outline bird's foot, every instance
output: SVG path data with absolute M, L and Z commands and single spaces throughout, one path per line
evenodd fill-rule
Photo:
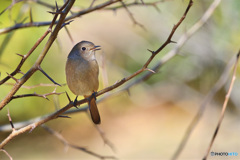
M 96 96 L 97 92 L 93 92 L 91 96 L 92 99 L 93 97 L 96 101 Z

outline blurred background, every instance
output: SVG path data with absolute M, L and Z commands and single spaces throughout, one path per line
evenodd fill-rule
M 114 156 L 120 159 L 128 160 L 145 159 L 171 159 L 181 141 L 187 128 L 196 114 L 204 98 L 209 92 L 221 75 L 225 67 L 240 48 L 240 0 L 228 0 L 221 3 L 207 23 L 191 37 L 177 55 L 161 67 L 159 71 L 147 80 L 131 87 L 129 91 L 119 92 L 123 86 L 107 93 L 112 96 L 101 101 L 98 105 L 102 120 L 101 129 L 114 146 L 114 151 L 104 143 L 99 133 L 85 112 L 80 112 L 68 115 L 71 119 L 59 118 L 46 123 L 48 127 L 60 133 L 69 143 L 84 147 L 98 154 Z M 128 8 L 138 22 L 143 25 L 145 29 L 133 24 L 128 14 L 124 8 L 114 10 L 110 8 L 122 5 L 119 3 L 74 19 L 67 27 L 73 39 L 73 43 L 65 29 L 61 30 L 57 39 L 50 49 L 41 66 L 56 82 L 60 83 L 63 87 L 49 86 L 40 86 L 29 89 L 28 86 L 51 83 L 42 73 L 36 72 L 15 95 L 33 93 L 44 94 L 52 92 L 56 88 L 57 93 L 67 91 L 71 98 L 76 98 L 65 84 L 65 65 L 67 56 L 73 46 L 80 41 L 87 40 L 101 46 L 102 50 L 96 54 L 100 67 L 100 90 L 133 73 L 142 67 L 151 54 L 146 49 L 157 50 L 166 40 L 173 26 L 180 19 L 186 8 L 188 1 L 176 0 L 166 0 L 157 3 L 158 10 L 152 6 L 143 5 L 129 6 Z M 97 159 L 96 157 L 72 148 L 67 148 L 54 136 L 40 126 L 30 133 L 26 133 L 15 138 L 5 148 L 14 159 Z M 219 119 L 221 109 L 231 78 L 231 73 L 227 82 L 207 107 L 202 118 L 190 137 L 179 159 L 200 159 L 204 156 Z M 14 70 L 21 59 L 15 53 L 26 54 L 47 29 L 48 26 L 19 29 L 12 32 L 0 35 L 0 65 L 1 79 Z M 69 103 L 66 94 L 48 96 L 49 100 L 38 97 L 31 97 L 12 100 L 0 113 L 0 125 L 9 124 L 7 113 L 8 108 L 13 122 L 20 122 L 51 113 Z M 239 156 L 234 157 L 240 159 L 239 90 L 240 83 L 239 78 L 239 71 L 237 71 L 237 78 L 230 99 L 221 128 L 211 151 L 220 152 L 238 152 Z M 51 21 L 53 16 L 47 12 L 51 9 L 31 1 L 22 1 L 0 15 L 0 30 L 18 23 L 24 23 L 29 22 L 29 10 L 31 9 L 33 22 Z M 200 19 L 212 2 L 208 0 L 195 1 L 186 18 L 172 38 L 176 42 L 190 27 Z M 23 65 L 22 72 L 26 73 L 34 63 L 41 52 L 48 38 L 46 38 Z M 14 81 L 10 79 L 7 84 L 0 85 L 0 95 L 1 101 L 12 88 Z M 177 44 L 169 44 L 150 64 L 150 69 L 155 64 Z M 90 6 L 90 1 L 84 1 L 76 0 L 72 11 L 75 12 Z M 13 2 L 9 0 L 0 1 L 0 11 L 2 11 Z M 10 132 L 0 131 L 0 141 L 7 137 Z M 0 151 L 0 159 L 9 159 L 4 153 Z M 233 157 L 209 157 L 209 159 L 221 158 L 229 160 Z M 54 1 L 41 0 L 49 4 L 55 5 Z M 157 2 L 152 0 L 144 0 L 145 3 Z M 61 0 L 57 0 L 59 5 L 64 4 Z M 100 0 L 93 5 L 105 2 Z M 19 74 L 15 78 L 19 78 L 23 75 Z M 137 77 L 125 84 L 133 82 Z M 126 1 L 127 4 L 135 1 Z

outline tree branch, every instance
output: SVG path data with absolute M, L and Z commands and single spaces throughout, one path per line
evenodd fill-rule
M 167 39 L 156 51 L 151 51 L 152 54 L 145 64 L 144 63 L 143 67 L 131 75 L 122 79 L 118 82 L 113 85 L 106 88 L 96 93 L 96 97 L 97 96 L 101 95 L 116 88 L 120 86 L 126 82 L 130 80 L 146 70 L 148 66 L 156 55 L 164 49 L 168 44 L 172 43 L 172 41 L 171 39 L 173 35 L 177 29 L 183 21 L 185 18 L 189 10 L 193 3 L 193 2 L 194 1 L 190 0 L 188 4 L 187 8 L 185 12 L 181 18 L 176 25 L 175 24 Z M 155 71 L 154 69 L 151 70 Z
M 9 153 L 4 149 L 0 149 L 0 151 L 4 152 L 9 158 L 10 160 L 14 160 L 13 159 Z
M 153 2 L 145 3 L 143 4 L 142 2 L 140 3 L 136 1 L 131 3 L 125 4 L 125 7 L 123 5 L 115 7 L 110 8 L 106 8 L 105 7 L 109 6 L 122 0 L 110 0 L 108 1 L 93 7 L 92 4 L 91 4 L 89 8 L 82 10 L 76 13 L 74 13 L 66 18 L 66 21 L 73 19 L 94 11 L 99 10 L 105 8 L 107 10 L 116 10 L 120 8 L 133 6 L 140 6 L 138 5 L 147 6 L 153 6 L 157 10 L 159 11 L 158 7 L 157 9 L 157 4 L 161 2 L 163 2 L 163 0 L 161 0 Z M 51 24 L 51 21 L 46 21 L 48 22 L 37 22 L 21 23 L 16 24 L 13 26 L 1 29 L 0 30 L 0 35 L 3 34 L 19 29 L 23 28 L 34 27 L 47 26 Z M 36 1 L 36 3 L 40 4 L 49 8 L 54 9 L 55 7 L 46 3 L 40 1 Z M 137 22 L 136 21 L 131 15 L 131 12 L 129 15 L 135 24 L 139 24 L 141 27 L 142 25 Z M 19 2 L 21 1 L 23 0 L 19 0 Z M 54 23 L 58 23 L 57 21 Z M 18 2 L 17 0 L 16 4 Z M 93 0 L 92 2 L 94 2 Z M 11 6 L 12 8 L 12 5 Z
M 6 33 L 11 32 L 11 31 L 19 29 L 24 28 L 34 27 L 47 26 L 51 24 L 52 24 L 53 21 L 48 21 L 46 22 L 38 22 L 24 23 L 26 24 L 19 23 L 13 26 L 1 29 L 0 30 L 0 35 Z M 99 10 L 105 7 L 118 2 L 120 0 L 110 0 L 106 2 L 105 2 L 94 7 L 89 8 L 82 10 L 67 17 L 66 17 L 64 21 L 68 21 L 77 17 L 79 17 L 81 16 L 97 10 Z M 58 21 L 54 21 L 54 24 L 58 24 L 59 23 Z
M 230 97 L 230 95 L 232 91 L 234 83 L 236 79 L 236 75 L 238 63 L 240 54 L 240 49 L 236 57 L 236 61 L 234 65 L 234 67 L 232 79 L 230 84 L 229 89 L 225 97 L 225 100 L 223 104 L 221 114 L 216 128 L 213 135 L 210 143 L 206 153 L 203 159 L 203 160 L 207 160 L 207 158 L 214 142 L 219 130 L 223 120 L 225 111 Z
M 200 20 L 195 23 L 185 34 L 186 35 L 181 36 L 180 41 L 179 39 L 178 44 L 176 48 L 165 58 L 162 58 L 168 60 L 170 55 L 171 57 L 176 54 L 186 41 L 195 33 L 207 22 L 219 4 L 220 4 L 221 0 L 214 0 L 212 4 L 211 4 L 207 10 L 200 19 Z M 200 114 L 200 116 L 198 117 L 196 116 L 188 128 L 186 132 L 187 132 L 188 136 L 184 137 L 175 153 L 174 154 L 172 158 L 172 160 L 173 160 L 177 159 L 180 154 L 185 146 L 186 143 L 191 133 L 189 129 L 194 125 L 197 124 L 201 117 L 201 115 L 205 109 L 204 109 L 207 103 L 206 104 L 202 104 L 200 108 L 203 108 L 199 110 L 198 114 Z M 198 121 L 195 121 L 196 120 Z
M 61 92 L 57 93 L 56 91 L 56 87 L 53 92 L 44 94 L 39 94 L 35 93 L 31 94 L 26 94 L 13 96 L 12 99 L 20 98 L 27 97 L 41 97 L 45 99 L 49 100 L 47 97 L 47 96 L 52 95 L 59 95 L 63 93 L 64 93 L 66 92 Z
M 69 147 L 77 149 L 82 151 L 95 157 L 102 159 L 116 159 L 116 157 L 112 156 L 103 156 L 89 150 L 84 147 L 81 147 L 70 143 L 58 132 L 57 132 L 50 128 L 45 125 L 42 125 L 43 128 L 48 132 L 54 136 L 58 139 L 64 144 L 66 150 Z
M 11 97 L 15 94 L 24 83 L 38 70 L 40 65 L 41 64 L 49 49 L 53 43 L 56 38 L 59 31 L 60 31 L 61 27 L 65 20 L 65 18 L 67 14 L 70 10 L 75 1 L 76 0 L 69 0 L 58 10 L 63 13 L 61 14 L 58 22 L 55 28 L 51 34 L 43 50 L 40 54 L 34 65 L 29 69 L 27 73 L 23 75 L 21 79 L 19 79 L 19 82 L 15 84 L 11 91 L 8 94 L 1 102 L 0 105 L 0 110 L 2 110 L 12 99 Z M 48 30 L 52 30 L 52 27 L 58 16 L 58 14 L 55 14 L 55 15 Z

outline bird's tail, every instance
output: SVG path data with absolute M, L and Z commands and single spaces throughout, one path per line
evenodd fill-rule
M 94 97 L 92 98 L 91 99 L 88 103 L 91 116 L 92 120 L 95 124 L 100 124 L 101 122 L 100 116 L 99 113 L 96 102 L 96 100 Z

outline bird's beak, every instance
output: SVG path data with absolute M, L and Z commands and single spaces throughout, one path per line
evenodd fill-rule
M 97 51 L 95 50 L 101 50 L 100 46 L 94 46 L 94 47 L 89 50 Z

